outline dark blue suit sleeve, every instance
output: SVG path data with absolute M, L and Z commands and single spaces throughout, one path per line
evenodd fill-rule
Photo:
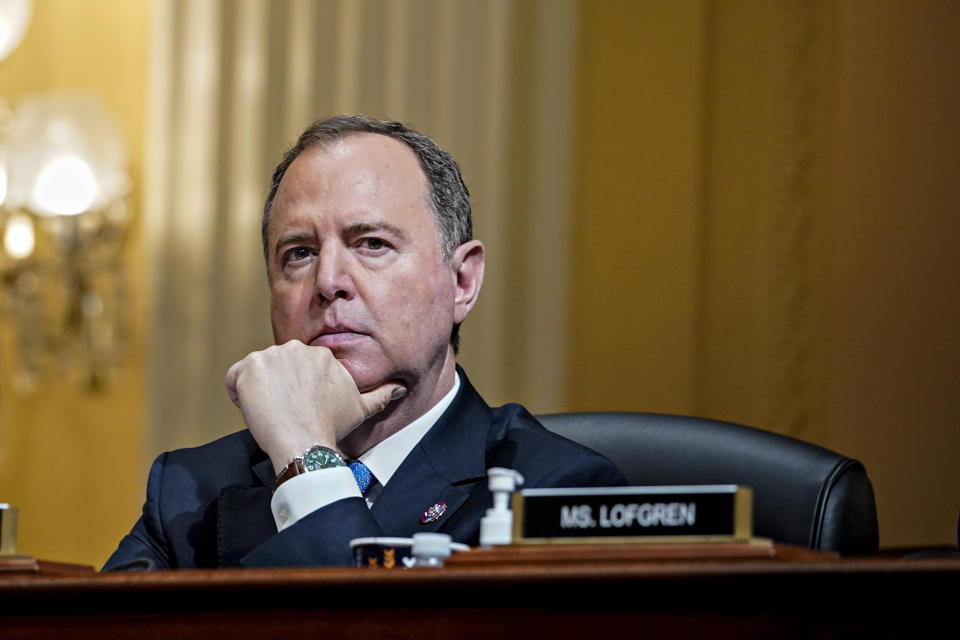
M 267 539 L 239 561 L 241 565 L 247 567 L 331 566 L 353 564 L 349 542 L 352 538 L 382 536 L 383 532 L 370 513 L 365 501 L 361 498 L 353 497 L 334 502 L 305 516 L 289 527 Z
M 118 547 L 104 565 L 101 571 L 123 570 L 129 568 L 149 566 L 148 568 L 167 569 L 171 566 L 167 543 L 161 522 L 159 494 L 162 486 L 162 480 L 168 454 L 164 453 L 154 461 L 149 474 L 147 486 L 147 498 L 143 508 L 143 513 L 131 531 L 121 541 Z
M 550 488 L 610 487 L 625 486 L 629 485 L 628 479 L 623 472 L 607 459 L 598 455 L 594 455 L 573 466 L 569 465 L 562 465 L 554 468 L 537 480 L 535 484 L 524 485 L 528 488 L 539 487 Z

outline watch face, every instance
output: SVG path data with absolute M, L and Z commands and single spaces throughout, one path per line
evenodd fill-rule
M 304 466 L 307 471 L 313 471 L 332 467 L 345 466 L 345 464 L 341 457 L 334 451 L 330 449 L 322 447 L 315 447 L 308 451 L 303 457 Z

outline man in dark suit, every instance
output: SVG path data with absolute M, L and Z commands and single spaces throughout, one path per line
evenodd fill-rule
M 342 116 L 313 124 L 286 154 L 274 174 L 264 210 L 262 232 L 271 296 L 271 316 L 276 346 L 253 353 L 229 368 L 227 390 L 242 412 L 248 429 L 204 446 L 161 455 L 151 470 L 143 515 L 103 568 L 115 569 L 143 557 L 159 567 L 340 565 L 350 562 L 349 539 L 377 535 L 408 536 L 420 531 L 442 531 L 467 544 L 477 544 L 480 519 L 492 501 L 485 479 L 486 469 L 495 466 L 514 468 L 526 477 L 525 486 L 598 486 L 624 484 L 626 479 L 606 458 L 548 432 L 517 404 L 491 410 L 454 363 L 459 327 L 476 302 L 484 275 L 484 246 L 472 237 L 469 196 L 455 161 L 428 137 L 396 123 Z

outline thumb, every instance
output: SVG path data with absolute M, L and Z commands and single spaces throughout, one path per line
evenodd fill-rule
M 384 410 L 393 400 L 397 400 L 405 395 L 407 390 L 403 385 L 395 383 L 386 383 L 372 390 L 360 394 L 360 400 L 364 413 L 364 420 Z

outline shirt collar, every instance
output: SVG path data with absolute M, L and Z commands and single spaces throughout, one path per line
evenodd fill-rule
M 460 387 L 460 379 L 459 374 L 455 372 L 455 380 L 451 389 L 441 400 L 425 413 L 407 426 L 382 441 L 363 454 L 359 458 L 370 470 L 381 485 L 386 485 L 396 470 L 411 451 L 420 441 L 432 427 L 453 401 Z

